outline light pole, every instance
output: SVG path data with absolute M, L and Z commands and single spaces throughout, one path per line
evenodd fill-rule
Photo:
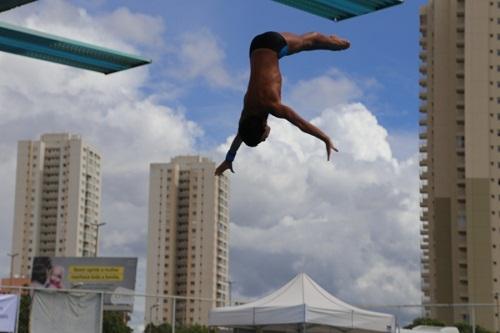
M 10 266 L 10 285 L 14 284 L 13 283 L 13 274 L 14 258 L 20 254 L 18 253 L 7 253 L 7 257 L 8 255 L 11 259 Z
M 107 224 L 104 222 L 100 223 L 92 223 L 90 224 L 96 227 L 96 235 L 95 252 L 95 257 L 99 256 L 98 255 L 98 251 L 99 235 L 99 228 Z
M 152 312 L 154 308 L 158 308 L 159 306 L 159 304 L 155 304 L 150 307 L 150 315 L 149 330 L 148 329 L 149 333 L 153 332 L 152 331 L 152 327 L 153 323 L 152 316 Z
M 233 284 L 237 281 L 228 280 L 227 282 L 228 286 L 229 306 L 232 306 L 232 288 Z

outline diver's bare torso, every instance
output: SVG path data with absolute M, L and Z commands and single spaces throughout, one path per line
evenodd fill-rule
M 281 91 L 282 79 L 279 67 L 279 63 L 277 55 L 275 51 L 268 49 L 258 49 L 253 51 L 250 59 L 251 65 L 251 72 L 247 92 L 244 98 L 244 107 L 242 113 L 242 117 L 252 116 L 267 117 L 269 113 L 273 113 L 275 107 L 281 103 Z

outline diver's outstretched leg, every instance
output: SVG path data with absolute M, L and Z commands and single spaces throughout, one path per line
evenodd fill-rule
M 317 32 L 310 32 L 302 35 L 298 35 L 291 33 L 287 32 L 283 32 L 279 33 L 285 38 L 288 46 L 288 55 L 289 55 L 303 51 L 318 50 L 331 50 L 335 51 L 342 50 L 349 48 L 350 44 L 347 40 L 340 38 L 334 35 L 327 36 Z

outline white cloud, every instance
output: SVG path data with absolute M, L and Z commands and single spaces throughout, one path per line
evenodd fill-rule
M 359 100 L 363 95 L 363 85 L 368 84 L 373 80 L 364 80 L 368 83 L 359 84 L 342 72 L 336 69 L 329 69 L 324 75 L 310 79 L 300 81 L 291 88 L 289 97 L 291 104 L 299 110 L 306 116 L 312 117 L 317 115 L 323 110 L 334 105 L 344 104 Z
M 326 108 L 312 121 L 330 135 L 341 151 L 333 155 L 333 162 L 327 162 L 324 144 L 316 139 L 305 134 L 282 120 L 270 119 L 271 137 L 255 150 L 242 147 L 234 164 L 236 173 L 232 178 L 232 225 L 231 237 L 232 251 L 238 254 L 238 262 L 232 261 L 232 278 L 238 282 L 235 286 L 235 297 L 248 298 L 269 290 L 269 282 L 264 289 L 258 289 L 256 281 L 248 282 L 248 270 L 254 270 L 252 279 L 271 281 L 277 273 L 269 266 L 284 266 L 289 273 L 305 271 L 338 296 L 350 302 L 368 304 L 397 304 L 418 303 L 420 299 L 418 251 L 418 165 L 414 150 L 406 160 L 399 160 L 393 155 L 387 130 L 378 123 L 376 118 L 363 104 L 355 103 Z M 218 149 L 222 154 L 229 145 L 229 140 Z M 292 277 L 285 274 L 281 283 Z
M 176 55 L 178 60 L 172 68 L 171 73 L 177 78 L 183 80 L 192 80 L 201 79 L 205 81 L 209 86 L 219 88 L 226 88 L 239 90 L 243 90 L 243 75 L 234 76 L 229 73 L 224 64 L 224 61 L 226 56 L 222 44 L 210 30 L 206 29 L 202 29 L 194 32 L 187 32 L 181 36 L 179 43 L 179 49 Z
M 150 81 L 150 67 L 146 66 L 107 76 L 100 74 L 0 52 L 0 65 L 2 72 L 0 79 L 0 99 L 2 103 L 0 110 L 0 175 L 3 185 L 0 191 L 0 223 L 2 230 L 0 237 L 0 277 L 8 276 L 9 260 L 4 254 L 10 251 L 14 203 L 16 149 L 18 140 L 39 138 L 40 134 L 54 132 L 68 132 L 81 135 L 84 140 L 97 148 L 103 155 L 103 185 L 102 220 L 108 224 L 101 229 L 101 254 L 115 256 L 139 256 L 139 266 L 137 288 L 140 293 L 144 288 L 146 247 L 148 175 L 150 162 L 167 162 L 174 155 L 193 153 L 196 139 L 203 135 L 201 128 L 194 122 L 187 119 L 180 108 L 159 104 L 157 96 L 144 96 L 143 89 Z M 160 19 L 130 12 L 125 9 L 93 16 L 65 1 L 40 1 L 36 10 L 13 11 L 7 19 L 17 24 L 132 52 L 143 48 L 163 53 L 162 37 L 163 25 Z M 139 302 L 135 313 L 143 313 L 143 303 Z M 143 322 L 139 315 L 134 321 Z
M 83 8 L 74 6 L 66 0 L 51 0 L 38 2 L 6 13 L 1 17 L 7 21 L 25 27 L 64 37 L 71 38 L 109 48 L 114 48 L 126 52 L 139 53 L 139 49 L 157 50 L 164 47 L 162 35 L 165 29 L 162 19 L 138 13 L 132 13 L 129 9 L 122 7 L 108 13 L 91 15 Z M 33 8 L 37 8 L 34 14 Z

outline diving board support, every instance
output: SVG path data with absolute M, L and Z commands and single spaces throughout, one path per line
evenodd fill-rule
M 402 4 L 404 0 L 273 0 L 273 1 L 299 9 L 331 20 L 338 21 L 374 12 L 386 8 L 397 5 Z
M 6 11 L 14 8 L 20 6 L 36 1 L 37 0 L 1 0 L 0 3 L 0 12 Z
M 108 74 L 151 63 L 151 60 L 137 56 L 74 40 L 52 35 L 29 29 L 23 28 L 2 22 L 0 22 L 0 51 L 6 52 L 47 61 Z

